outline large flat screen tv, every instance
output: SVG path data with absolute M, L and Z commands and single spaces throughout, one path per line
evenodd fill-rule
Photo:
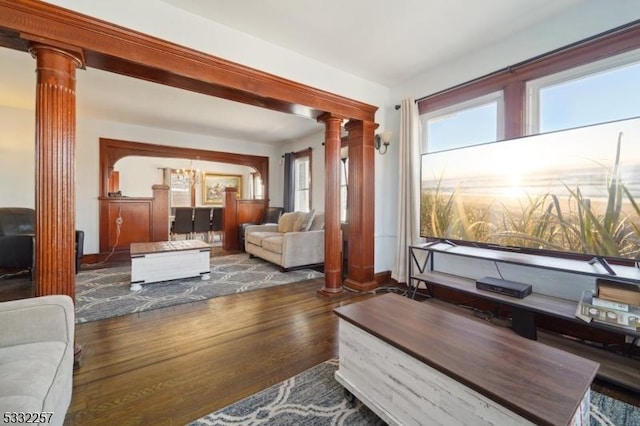
M 640 258 L 640 118 L 619 121 L 426 154 L 421 158 L 421 235 L 430 240 L 446 240 L 455 244 L 466 244 L 553 255 L 563 254 L 568 257 L 590 257 L 614 261 L 634 261 Z

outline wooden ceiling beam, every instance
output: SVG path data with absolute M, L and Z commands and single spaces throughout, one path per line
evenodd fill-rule
M 84 51 L 87 61 L 87 66 L 214 96 L 261 107 L 303 116 L 309 118 L 315 118 L 324 112 L 340 115 L 354 120 L 374 121 L 376 107 L 302 84 L 132 30 L 36 0 L 0 0 L 0 29 L 3 29 L 4 44 L 10 43 L 12 48 L 24 48 L 24 43 L 11 38 L 16 33 L 39 37 L 78 47 Z

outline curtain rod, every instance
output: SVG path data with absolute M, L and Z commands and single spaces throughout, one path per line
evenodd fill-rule
M 307 150 L 312 151 L 313 149 L 312 147 L 308 147 Z M 286 153 L 282 155 L 281 154 L 281 158 L 285 158 L 284 157 Z M 290 152 L 290 154 L 296 154 L 296 152 Z M 297 152 L 301 152 L 305 151 L 304 149 L 300 151 Z M 324 142 L 321 144 L 324 145 Z

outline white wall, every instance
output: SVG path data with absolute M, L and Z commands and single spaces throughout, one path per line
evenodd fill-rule
M 182 133 L 84 118 L 78 110 L 76 154 L 76 228 L 85 231 L 85 254 L 97 253 L 99 248 L 98 234 L 99 216 L 98 202 L 99 180 L 99 141 L 100 137 L 172 146 L 179 145 L 184 147 L 265 156 L 269 157 L 270 168 L 276 171 L 281 151 L 275 151 L 274 146 L 241 141 L 218 139 L 200 135 Z M 6 183 L 0 186 L 1 206 L 35 207 L 35 147 L 34 143 L 35 127 L 34 111 L 0 107 L 0 124 L 3 131 L 0 134 L 0 178 Z M 282 193 L 281 178 L 270 179 L 269 190 L 273 205 L 282 204 Z
M 34 129 L 35 115 L 33 111 L 10 108 L 0 106 L 0 157 L 0 178 L 2 182 L 0 186 L 0 206 L 7 207 L 24 207 L 33 208 L 35 201 L 35 156 Z
M 398 198 L 398 156 L 399 122 L 400 112 L 395 110 L 392 105 L 387 104 L 384 108 L 384 113 L 389 117 L 386 128 L 382 124 L 375 132 L 392 131 L 392 139 L 386 153 L 383 155 L 375 151 L 375 227 L 374 231 L 375 237 L 375 272 L 392 271 L 395 253 Z

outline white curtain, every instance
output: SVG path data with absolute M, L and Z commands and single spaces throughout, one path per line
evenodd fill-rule
M 398 216 L 396 249 L 392 274 L 392 278 L 401 283 L 407 283 L 408 251 L 409 245 L 420 243 L 419 221 L 420 207 L 420 155 L 421 127 L 417 105 L 413 99 L 406 99 L 401 102 L 399 144 L 399 157 L 398 168 L 399 172 L 398 193 Z

